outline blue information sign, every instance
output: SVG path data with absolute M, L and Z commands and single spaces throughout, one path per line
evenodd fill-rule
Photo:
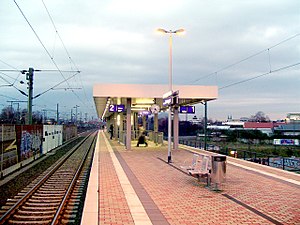
M 172 100 L 171 96 L 168 97 L 163 99 L 163 106 L 165 107 L 171 105 L 172 101 Z
M 110 105 L 109 108 L 109 112 L 124 112 L 125 110 L 125 105 Z
M 179 112 L 182 113 L 191 114 L 195 114 L 195 106 L 180 106 Z

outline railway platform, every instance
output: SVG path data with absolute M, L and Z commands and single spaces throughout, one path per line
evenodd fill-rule
M 166 163 L 167 155 L 167 146 L 157 146 L 149 144 L 148 147 L 133 147 L 129 152 L 115 140 L 109 140 L 104 132 L 98 132 L 98 138 L 94 156 L 81 224 L 86 225 L 101 224 L 128 225 L 133 224 L 142 225 L 153 224 L 157 225 L 174 224 L 178 225 L 209 224 L 253 224 L 257 225 L 276 224 L 300 224 L 300 175 L 258 164 L 230 157 L 227 158 L 226 182 L 220 187 L 221 191 L 215 191 L 205 185 L 206 183 L 197 180 L 180 169 L 180 165 L 187 159 L 191 157 L 194 150 L 200 154 L 210 154 L 204 151 L 181 145 L 179 149 L 172 151 L 172 164 Z

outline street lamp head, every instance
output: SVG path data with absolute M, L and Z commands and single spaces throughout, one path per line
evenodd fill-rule
M 159 33 L 163 33 L 174 34 L 182 35 L 185 34 L 185 29 L 181 29 L 183 28 L 174 31 L 172 30 L 168 30 L 170 31 L 160 28 L 159 27 L 156 31 Z
M 167 33 L 169 32 L 164 29 L 160 28 L 159 28 L 155 30 L 157 31 L 155 32 L 162 33 Z
M 173 32 L 176 34 L 180 35 L 184 35 L 186 33 L 185 29 L 181 28 L 182 29 L 179 29 Z

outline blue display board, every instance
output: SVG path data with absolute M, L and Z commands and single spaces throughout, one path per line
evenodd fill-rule
M 172 101 L 172 100 L 171 96 L 168 97 L 163 99 L 163 106 L 165 107 L 171 105 Z
M 195 114 L 195 106 L 180 106 L 179 111 L 179 113 L 194 114 Z
M 109 108 L 109 112 L 124 112 L 125 110 L 125 105 L 110 105 Z

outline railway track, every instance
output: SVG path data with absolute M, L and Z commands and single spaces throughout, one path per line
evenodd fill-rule
M 87 183 L 97 132 L 94 132 L 86 137 L 84 140 L 77 145 L 65 156 L 59 160 L 56 165 L 52 167 L 40 176 L 13 199 L 10 199 L 7 203 L 5 207 L 7 211 L 0 219 L 0 224 L 28 224 L 32 225 L 37 224 L 76 224 L 80 220 L 81 209 L 85 194 L 85 188 Z

